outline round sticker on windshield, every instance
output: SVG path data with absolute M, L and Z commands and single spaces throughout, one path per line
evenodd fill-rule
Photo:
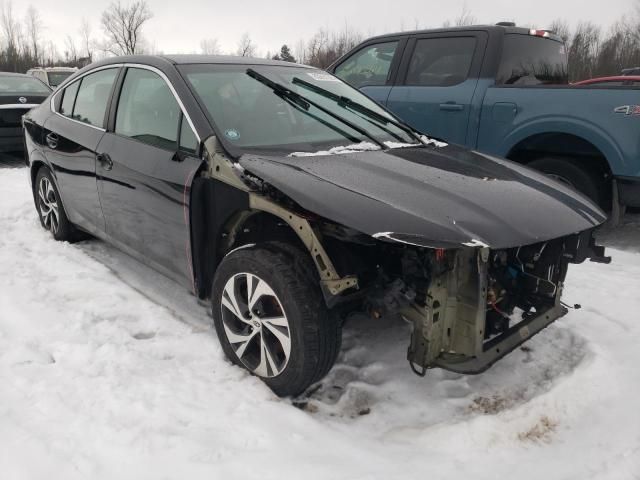
M 233 140 L 237 140 L 240 138 L 240 134 L 237 130 L 233 129 L 229 129 L 225 131 L 225 135 L 228 139 Z

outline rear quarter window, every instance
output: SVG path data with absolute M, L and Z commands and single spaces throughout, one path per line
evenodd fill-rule
M 506 34 L 504 38 L 503 50 L 500 65 L 496 79 L 496 85 L 517 85 L 521 86 L 532 85 L 568 84 L 567 55 L 564 44 L 555 40 L 524 34 Z

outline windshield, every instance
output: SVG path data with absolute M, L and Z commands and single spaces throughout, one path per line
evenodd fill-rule
M 50 90 L 44 83 L 37 79 L 27 76 L 21 76 L 17 75 L 15 76 L 0 76 L 0 94 L 9 93 L 23 93 L 21 94 L 36 93 L 49 94 Z
M 353 150 L 370 148 L 376 145 L 380 148 L 396 147 L 420 143 L 418 139 L 390 114 L 373 101 L 337 78 L 325 72 L 299 67 L 232 65 L 185 65 L 179 67 L 207 112 L 210 120 L 229 144 L 240 150 L 257 150 L 292 153 L 325 151 L 335 147 L 350 146 Z
M 59 85 L 74 72 L 70 71 L 54 72 L 49 71 L 51 72 L 47 72 L 48 81 L 50 86 L 55 87 Z

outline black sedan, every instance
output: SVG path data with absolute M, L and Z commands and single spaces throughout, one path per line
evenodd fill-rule
M 30 76 L 14 73 L 0 72 L 0 153 L 19 153 L 23 152 L 22 117 L 27 111 L 43 102 L 51 94 L 51 89 L 41 81 Z
M 193 56 L 148 57 L 136 56 L 111 59 L 90 65 L 66 81 L 46 103 L 25 115 L 25 130 L 34 200 L 42 224 L 56 239 L 73 241 L 89 234 L 109 242 L 178 281 L 210 305 L 218 337 L 228 358 L 264 380 L 278 395 L 298 395 L 328 372 L 340 351 L 341 320 L 357 310 L 378 318 L 382 315 L 400 315 L 414 326 L 407 355 L 411 366 L 420 375 L 433 366 L 466 373 L 479 373 L 567 312 L 560 298 L 569 262 L 608 261 L 591 236 L 606 217 L 589 199 L 521 165 L 469 151 L 419 134 L 370 99 L 328 73 L 297 64 L 241 58 Z

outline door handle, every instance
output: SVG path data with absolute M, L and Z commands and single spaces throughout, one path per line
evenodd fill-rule
M 460 111 L 464 110 L 464 105 L 452 102 L 446 102 L 448 103 L 443 103 L 439 105 L 440 110 L 447 111 Z
M 96 159 L 101 165 L 104 169 L 105 170 L 112 170 L 113 166 L 113 162 L 111 158 L 108 154 L 104 153 L 102 154 L 97 154 Z
M 58 145 L 59 138 L 58 137 L 55 133 L 52 132 L 48 134 L 45 137 L 47 145 L 52 149 L 56 149 Z

